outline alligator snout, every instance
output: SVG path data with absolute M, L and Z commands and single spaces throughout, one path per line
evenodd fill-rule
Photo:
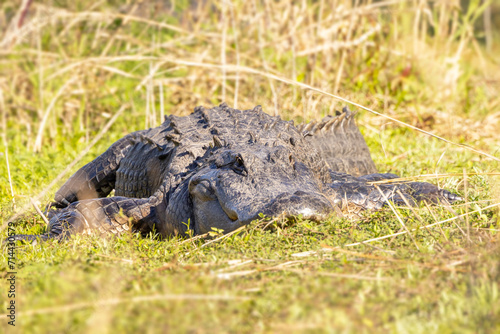
M 316 192 L 299 190 L 295 187 L 291 187 L 283 192 L 277 191 L 271 187 L 267 187 L 262 184 L 257 188 L 261 191 L 245 191 L 239 186 L 229 187 L 231 186 L 221 187 L 218 183 L 219 175 L 210 171 L 204 174 L 195 176 L 190 180 L 188 188 L 193 205 L 195 224 L 198 233 L 207 233 L 213 228 L 223 229 L 226 233 L 259 218 L 260 213 L 271 218 L 282 215 L 286 217 L 297 216 L 316 221 L 324 219 L 334 211 L 332 204 L 323 194 Z
M 198 205 L 210 206 L 209 210 L 216 211 L 220 211 L 218 207 L 219 205 L 224 212 L 231 221 L 235 221 L 238 220 L 238 216 L 235 210 L 233 210 L 227 206 L 226 206 L 224 202 L 220 202 L 217 197 L 213 188 L 209 180 L 205 179 L 197 178 L 192 180 L 189 184 L 189 191 L 193 199 L 193 201 L 198 203 Z
M 241 226 L 237 212 L 231 209 L 220 200 L 217 195 L 210 178 L 204 178 L 196 177 L 190 180 L 188 188 L 193 205 L 195 222 L 196 233 L 206 233 L 211 231 L 213 227 L 229 232 Z

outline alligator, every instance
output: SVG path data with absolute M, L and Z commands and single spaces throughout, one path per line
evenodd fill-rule
M 228 233 L 264 215 L 270 217 L 292 217 L 300 215 L 305 219 L 320 221 L 332 215 L 381 209 L 389 201 L 403 205 L 415 205 L 424 200 L 431 203 L 452 202 L 461 199 L 458 195 L 424 182 L 373 182 L 398 178 L 395 174 L 377 172 L 366 143 L 354 120 L 354 113 L 346 107 L 334 116 L 328 116 L 319 121 L 298 125 L 264 113 L 260 105 L 245 111 L 230 108 L 225 103 L 210 109 L 196 107 L 193 113 L 184 117 L 171 115 L 158 127 L 132 133 L 115 142 L 109 149 L 72 175 L 56 193 L 48 211 L 49 222 L 46 233 L 41 235 L 16 235 L 16 240 L 65 239 L 77 233 L 119 234 L 128 230 L 146 235 L 152 233 L 163 238 L 178 235 L 200 235 L 218 229 Z

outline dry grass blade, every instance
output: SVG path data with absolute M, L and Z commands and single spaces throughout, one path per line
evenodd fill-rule
M 426 208 L 433 218 L 435 222 L 438 222 L 438 220 L 435 213 L 428 203 L 425 201 L 424 200 L 424 204 Z M 445 239 L 448 243 L 449 239 L 446 235 L 444 231 L 440 225 L 438 225 L 439 230 L 444 239 Z
M 9 161 L 8 148 L 6 139 L 4 139 L 4 144 L 5 148 L 4 152 L 7 169 L 8 175 L 9 185 L 12 198 L 12 203 L 15 210 L 16 205 L 13 187 Z
M 264 51 L 264 47 L 262 29 L 265 24 L 264 17 L 262 13 L 258 13 L 257 6 L 257 1 L 253 2 L 253 4 L 255 13 L 255 17 L 261 22 L 258 22 L 258 43 L 259 51 L 263 67 L 266 72 L 269 72 L 270 69 L 268 65 Z M 276 117 L 279 113 L 278 106 L 278 99 L 276 89 L 274 84 L 272 80 L 268 77 L 269 81 L 269 85 L 273 96 L 274 109 L 275 108 L 274 114 Z M 224 70 L 229 67 L 225 65 Z
M 411 181 L 425 180 L 443 178 L 453 177 L 464 176 L 464 173 L 446 173 L 444 174 L 425 174 L 417 175 L 409 177 L 401 177 L 397 178 L 378 181 L 368 182 L 373 185 L 378 184 L 397 183 Z M 470 176 L 479 175 L 500 176 L 500 172 L 474 172 L 472 173 L 466 173 L 465 175 Z
M 285 268 L 286 269 L 274 269 L 297 274 L 302 275 L 324 276 L 337 278 L 352 279 L 359 280 L 378 281 L 384 281 L 391 280 L 391 278 L 385 277 L 366 276 L 362 275 L 350 274 L 346 274 L 327 272 L 301 270 Z
M 48 225 L 49 224 L 49 220 L 47 218 L 40 209 L 39 207 L 33 199 L 33 198 L 29 197 L 30 201 L 33 206 L 38 214 L 42 217 L 43 221 Z
M 31 316 L 43 314 L 48 314 L 66 312 L 70 312 L 76 310 L 88 308 L 101 307 L 111 305 L 116 305 L 126 303 L 153 302 L 154 301 L 181 301 L 185 300 L 206 301 L 230 301 L 234 300 L 239 301 L 243 301 L 248 299 L 247 297 L 224 295 L 185 294 L 165 294 L 161 295 L 139 296 L 128 298 L 115 298 L 100 300 L 93 302 L 85 302 L 65 305 L 18 312 L 17 316 Z M 1 317 L 7 318 L 8 314 L 2 314 Z
M 230 3 L 229 9 L 234 37 L 234 41 L 236 57 L 236 66 L 240 66 L 240 54 L 238 38 L 238 31 L 236 27 L 236 22 L 235 15 L 233 7 L 234 6 Z M 234 108 L 238 109 L 238 104 L 239 84 L 240 80 L 239 76 L 239 72 L 236 72 L 235 84 L 234 91 Z
M 225 101 L 226 99 L 227 74 L 225 68 L 226 63 L 227 65 L 226 56 L 226 51 L 227 29 L 227 11 L 226 7 L 227 7 L 226 1 L 222 1 L 221 19 L 222 23 L 222 28 L 221 49 L 221 64 L 223 65 L 222 72 L 222 100 Z
M 350 279 L 363 280 L 376 281 L 383 280 L 387 280 L 390 278 L 381 277 L 367 276 L 355 274 L 347 274 L 327 272 L 306 270 L 295 269 L 291 269 L 290 267 L 306 263 L 307 261 L 302 260 L 288 261 L 274 266 L 256 269 L 230 272 L 219 272 L 215 274 L 217 278 L 225 280 L 229 280 L 235 278 L 246 276 L 258 273 L 270 271 L 277 271 L 288 272 L 297 274 L 302 275 L 321 276 L 341 278 Z M 243 263 L 243 264 L 247 264 L 254 261 L 250 260 Z M 332 248 L 332 250 L 339 250 L 336 248 Z
M 347 274 L 327 272 L 293 269 L 288 267 L 294 266 L 308 262 L 303 260 L 295 261 L 289 261 L 274 266 L 263 268 L 258 269 L 248 270 L 229 272 L 220 272 L 214 275 L 219 279 L 228 280 L 235 278 L 251 275 L 257 273 L 269 271 L 277 271 L 288 272 L 297 274 L 302 275 L 323 276 L 341 278 L 361 280 L 377 281 L 382 280 L 387 280 L 390 278 L 367 276 L 355 274 Z M 253 262 L 252 260 L 244 262 L 244 264 Z M 339 250 L 336 247 L 335 250 Z
M 457 212 L 454 210 L 453 209 L 449 203 L 445 202 L 443 204 L 447 211 L 456 216 L 458 216 Z M 467 234 L 455 221 L 454 223 L 457 228 L 462 234 L 465 237 L 469 240 L 469 243 L 471 241 L 469 236 L 471 235 L 469 234 Z M 468 212 L 467 205 L 465 205 L 466 210 L 465 217 L 468 221 Z M 464 222 L 465 221 L 461 218 L 458 219 L 462 222 Z M 430 210 L 430 208 L 428 205 L 428 209 Z
M 129 78 L 134 79 L 140 79 L 140 78 L 129 73 L 118 69 L 110 66 L 107 66 L 103 65 L 98 67 L 109 72 L 116 74 Z
M 332 247 L 327 245 L 323 245 L 321 246 L 325 249 L 330 249 L 333 251 L 350 255 L 363 258 L 375 260 L 385 261 L 396 262 L 400 262 L 401 260 L 393 258 L 394 257 L 384 257 L 371 254 L 362 253 L 348 250 L 338 247 Z
M 254 260 L 245 260 L 247 261 L 239 260 L 233 260 L 233 261 L 228 264 L 230 264 L 229 267 L 226 267 L 219 270 L 218 272 L 226 272 L 232 270 L 232 269 L 248 265 L 254 263 Z
M 115 260 L 129 264 L 134 264 L 134 260 L 130 259 L 120 258 L 107 255 L 103 254 L 96 254 L 97 257 L 109 258 L 110 259 Z
M 62 87 L 58 91 L 52 100 L 47 108 L 39 125 L 38 134 L 37 134 L 33 150 L 35 152 L 39 152 L 42 147 L 42 143 L 43 133 L 49 116 L 56 103 L 70 85 L 76 81 L 77 77 L 72 77 L 70 80 L 66 81 Z
M 194 236 L 186 239 L 179 243 L 179 245 L 181 245 L 187 243 L 191 243 L 197 240 L 204 239 L 208 237 L 209 237 L 210 233 L 209 232 L 204 234 Z
M 46 7 L 42 5 L 38 5 L 36 6 L 49 14 L 40 18 L 35 18 L 21 27 L 5 34 L 4 38 L 0 43 L 0 47 L 8 47 L 19 43 L 30 34 L 41 30 L 48 25 L 57 21 L 58 20 L 66 20 L 71 19 L 73 23 L 87 21 L 106 22 L 110 19 L 121 19 L 127 22 L 131 21 L 144 23 L 150 26 L 169 30 L 188 35 L 189 32 L 177 26 L 140 17 L 113 12 L 106 12 L 104 13 L 92 11 L 84 11 L 76 13 L 61 9 L 57 9 L 50 7 Z
M 247 228 L 247 226 L 242 226 L 237 229 L 233 231 L 223 235 L 217 238 L 207 242 L 200 246 L 200 248 L 204 248 L 213 243 L 218 242 L 227 238 L 238 233 Z
M 353 40 L 349 41 L 335 41 L 308 49 L 297 52 L 297 56 L 304 56 L 320 52 L 329 51 L 336 51 L 342 49 L 348 49 L 361 44 L 367 41 L 369 37 L 373 36 L 373 35 L 381 30 L 381 25 L 377 23 L 374 27 L 359 37 Z
M 247 276 L 259 272 L 259 270 L 244 270 L 242 271 L 228 272 L 218 273 L 215 275 L 218 279 L 227 280 L 234 279 L 232 278 Z
M 472 242 L 472 241 L 470 237 L 470 227 L 468 211 L 469 211 L 469 206 L 467 205 L 465 205 L 466 217 L 465 215 L 467 231 L 467 237 L 469 242 L 469 246 Z M 463 171 L 464 183 L 464 199 L 466 203 L 468 200 L 468 181 L 466 173 L 466 169 L 464 167 Z
M 3 91 L 0 87 L 0 105 L 2 132 L 2 139 L 4 146 L 4 152 L 6 162 L 8 178 L 10 190 L 12 199 L 14 210 L 16 205 L 15 202 L 14 192 L 13 188 L 10 168 L 8 151 L 7 128 L 7 112 L 3 95 Z

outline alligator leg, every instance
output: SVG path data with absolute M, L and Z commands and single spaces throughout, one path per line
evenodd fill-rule
M 81 200 L 94 198 L 105 197 L 115 188 L 116 172 L 119 166 L 121 160 L 125 155 L 127 151 L 134 143 L 134 138 L 142 132 L 148 130 L 143 130 L 128 135 L 114 143 L 108 150 L 94 160 L 84 166 L 68 179 L 66 183 L 55 193 L 55 202 L 50 205 L 60 208 L 66 207 L 72 203 Z
M 24 240 L 28 241 L 40 238 L 43 240 L 51 238 L 65 239 L 74 234 L 80 233 L 117 234 L 127 230 L 137 231 L 146 234 L 152 231 L 157 225 L 156 212 L 156 207 L 150 198 L 131 198 L 115 196 L 106 198 L 82 200 L 72 203 L 67 207 L 59 210 L 53 214 L 49 222 L 47 234 L 41 235 L 16 235 L 14 240 Z
M 415 206 L 422 201 L 427 201 L 431 203 L 438 203 L 442 201 L 453 202 L 457 200 L 462 200 L 459 196 L 448 191 L 437 187 L 433 184 L 422 182 L 391 183 L 381 184 L 371 184 L 370 182 L 399 178 L 394 174 L 373 174 L 356 177 L 347 174 L 332 172 L 331 175 L 334 181 L 329 185 L 334 194 L 333 201 L 344 209 L 357 213 L 360 210 L 376 210 L 382 208 L 389 199 L 398 204 L 404 205 L 408 203 Z

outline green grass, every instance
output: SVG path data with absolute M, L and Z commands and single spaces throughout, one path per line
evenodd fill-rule
M 418 250 L 408 236 L 332 251 L 322 249 L 390 234 L 400 230 L 400 225 L 392 214 L 382 211 L 356 223 L 339 219 L 318 223 L 298 220 L 290 226 L 282 227 L 278 224 L 271 231 L 252 225 L 240 233 L 203 247 L 203 240 L 191 242 L 176 238 L 165 242 L 128 234 L 117 238 L 107 239 L 79 236 L 65 243 L 49 242 L 37 245 L 25 245 L 17 248 L 19 275 L 17 280 L 19 309 L 19 323 L 26 332 L 82 332 L 98 330 L 157 332 L 161 330 L 223 332 L 283 331 L 309 329 L 317 331 L 363 331 L 424 332 L 492 332 L 497 330 L 500 308 L 498 287 L 500 250 L 498 246 L 498 228 L 488 228 L 489 213 L 482 217 L 470 215 L 475 227 L 471 235 L 472 244 L 464 249 L 465 238 L 453 224 L 443 224 L 443 234 L 438 229 L 420 230 L 413 234 Z M 401 213 L 408 228 L 417 228 L 421 224 L 403 209 Z M 312 250 L 320 251 L 317 255 L 296 258 L 293 254 Z M 438 217 L 453 216 L 436 209 Z M 159 299 L 146 301 L 139 299 L 151 296 Z M 432 220 L 428 215 L 423 215 L 423 220 Z
M 68 176 L 129 132 L 160 124 L 160 113 L 186 115 L 197 105 L 211 106 L 225 100 L 232 106 L 236 96 L 239 109 L 261 104 L 270 115 L 277 109 L 283 118 L 301 121 L 322 117 L 345 104 L 317 92 L 301 90 L 299 86 L 243 71 L 249 68 L 291 79 L 342 97 L 445 138 L 499 157 L 499 35 L 494 28 L 492 50 L 487 50 L 479 0 L 460 10 L 446 3 L 422 2 L 422 11 L 404 2 L 373 7 L 362 0 L 354 16 L 350 2 L 307 1 L 292 5 L 288 2 L 242 2 L 190 5 L 185 1 L 176 1 L 174 8 L 140 6 L 132 13 L 133 3 L 54 2 L 36 0 L 23 24 L 34 29 L 5 45 L 0 57 L 0 104 L 3 145 L 0 158 L 0 221 L 3 227 L 16 212 L 21 216 L 14 222 L 17 233 L 40 234 L 46 227 L 29 202 L 44 190 L 38 204 L 42 208 Z M 359 220 L 334 217 L 319 223 L 296 218 L 289 222 L 261 220 L 232 235 L 215 234 L 205 239 L 176 237 L 166 241 L 129 234 L 107 238 L 79 235 L 68 241 L 22 244 L 16 248 L 16 328 L 9 326 L 4 315 L 0 323 L 0 332 L 52 333 L 171 332 L 289 332 L 500 333 L 500 212 L 498 207 L 483 208 L 500 202 L 497 161 L 362 111 L 357 118 L 379 170 L 409 177 L 425 174 L 447 174 L 430 182 L 465 196 L 464 171 L 467 175 L 467 204 L 459 202 L 450 211 L 443 207 L 397 208 L 367 213 Z M 91 150 L 52 188 L 46 188 L 90 143 L 124 104 L 126 108 Z M 7 249 L 0 255 L 2 315 L 8 310 Z M 0 31 L 5 31 L 19 8 L 16 2 L 1 3 Z M 54 21 L 41 26 L 33 26 L 34 18 L 53 17 Z M 492 4 L 493 24 L 498 17 L 498 5 Z M 222 71 L 220 64 L 241 66 Z M 334 41 L 343 43 L 344 47 L 332 48 Z M 424 226 L 457 217 L 432 227 Z M 406 229 L 412 234 L 393 235 Z M 352 43 L 368 33 L 364 41 Z M 4 227 L 0 239 L 8 236 Z

